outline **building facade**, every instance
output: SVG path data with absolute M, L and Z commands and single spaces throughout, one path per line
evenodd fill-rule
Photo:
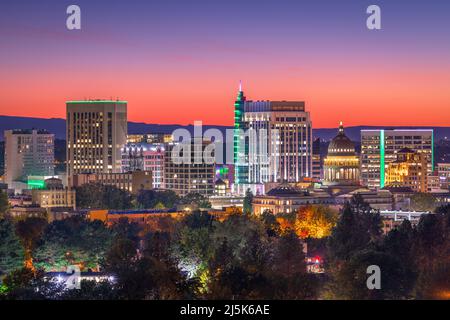
M 394 161 L 387 164 L 385 180 L 386 185 L 389 186 L 393 185 L 411 188 L 414 192 L 427 192 L 427 154 L 417 152 L 407 148 L 403 148 L 396 153 L 397 159 Z
M 44 130 L 6 130 L 4 134 L 5 140 L 5 182 L 11 187 L 15 181 L 27 182 L 27 177 L 36 175 L 45 176 L 54 176 L 54 134 L 51 134 Z
M 154 144 L 140 143 L 138 144 L 128 144 L 122 148 L 122 173 L 130 172 L 139 170 L 144 171 L 152 171 L 153 187 L 155 189 L 160 189 L 164 188 L 164 162 L 165 148 L 163 144 Z
M 291 213 L 296 212 L 299 208 L 310 205 L 334 205 L 334 198 L 326 192 L 318 190 L 313 191 L 303 190 L 295 187 L 286 183 L 283 183 L 278 186 L 268 191 L 266 195 L 259 195 L 254 197 L 252 203 L 254 215 L 260 215 L 267 211 L 273 214 L 286 213 Z
M 432 173 L 434 165 L 434 150 L 433 129 L 399 129 L 387 130 L 381 129 L 379 130 L 361 130 L 361 183 L 366 186 L 372 189 L 376 189 L 383 188 L 386 184 L 386 171 L 388 163 L 396 161 L 397 157 L 396 155 L 398 151 L 404 148 L 408 148 L 426 155 L 427 163 L 427 175 Z
M 75 209 L 76 205 L 76 194 L 75 190 L 64 187 L 61 180 L 53 178 L 45 180 L 45 189 L 32 189 L 32 204 L 37 205 L 44 208 L 70 208 Z
M 338 133 L 329 144 L 327 157 L 324 160 L 324 185 L 359 185 L 360 174 L 359 173 L 359 158 L 356 154 L 354 144 L 345 134 L 343 125 L 341 121 Z
M 111 185 L 123 190 L 128 191 L 135 194 L 142 190 L 150 190 L 153 188 L 152 177 L 152 173 L 149 171 L 133 171 L 135 172 L 119 173 L 91 173 L 77 174 L 73 176 L 73 187 L 79 187 L 85 184 L 92 183 L 99 183 L 105 185 Z
M 214 194 L 215 166 L 214 161 L 208 161 L 203 157 L 197 157 L 196 153 L 202 154 L 207 144 L 200 142 L 200 146 L 199 150 L 192 144 L 189 150 L 182 150 L 191 156 L 184 161 L 179 163 L 172 158 L 172 151 L 181 146 L 179 145 L 181 144 L 173 143 L 166 145 L 164 160 L 164 185 L 165 189 L 176 191 L 177 195 L 184 196 L 189 193 L 198 193 L 206 196 L 210 196 Z M 194 161 L 194 159 L 199 159 L 199 161 Z
M 117 173 L 121 172 L 121 149 L 126 142 L 127 134 L 127 103 L 123 101 L 95 100 L 87 100 L 85 101 L 67 101 L 66 106 L 67 111 L 66 118 L 67 162 L 67 176 L 70 184 L 71 178 L 74 174 L 87 173 Z
M 313 141 L 312 166 L 312 178 L 316 179 L 317 180 L 321 180 L 322 178 L 322 166 L 323 164 L 321 152 L 321 140 L 322 139 L 318 138 Z
M 439 176 L 440 186 L 443 189 L 449 189 L 450 183 L 450 163 L 438 163 L 437 166 L 437 175 Z
M 235 181 L 237 192 L 243 193 L 248 188 L 256 190 L 255 185 L 262 185 L 268 182 L 297 182 L 306 177 L 310 178 L 313 174 L 312 159 L 312 124 L 309 112 L 306 112 L 304 101 L 251 101 L 247 100 L 240 89 L 237 101 L 235 103 L 235 168 L 236 176 Z

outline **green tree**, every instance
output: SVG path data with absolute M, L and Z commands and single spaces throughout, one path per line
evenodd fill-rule
M 161 207 L 161 205 L 166 208 L 172 208 L 178 204 L 179 198 L 176 193 L 171 190 L 140 190 L 137 196 L 137 200 L 138 206 L 142 208 L 150 208 Z
M 5 277 L 3 282 L 7 292 L 3 294 L 5 299 L 12 300 L 33 300 L 56 299 L 60 295 L 63 290 L 63 285 L 57 283 L 52 279 L 45 276 L 43 270 L 38 270 L 34 271 L 28 268 L 24 267 L 11 272 L 8 276 Z
M 4 191 L 0 190 L 0 216 L 6 212 L 9 208 L 9 202 L 7 194 Z
M 143 229 L 141 225 L 136 222 L 130 221 L 126 218 L 120 218 L 119 220 L 112 224 L 111 229 L 114 234 L 115 238 L 124 239 L 128 239 L 133 241 L 137 246 L 141 238 L 140 235 Z
M 252 213 L 252 206 L 253 198 L 253 194 L 250 189 L 247 189 L 243 202 L 243 213 L 248 215 Z
M 33 262 L 32 260 L 33 256 L 33 252 L 44 231 L 47 224 L 47 220 L 42 218 L 35 217 L 31 217 L 24 220 L 21 220 L 16 223 L 15 230 L 17 235 L 20 239 L 24 248 L 25 252 L 25 266 L 29 268 L 33 268 Z
M 448 294 L 450 290 L 450 212 L 443 209 L 438 209 L 440 213 L 423 215 L 417 225 L 412 248 L 415 262 L 418 272 L 418 276 L 415 289 L 416 298 L 423 299 L 448 299 Z
M 15 232 L 15 228 L 12 222 L 8 219 L 0 219 L 0 278 L 5 275 L 13 271 L 22 267 L 24 263 L 25 255 L 24 250 L 19 238 Z
M 338 271 L 333 275 L 334 279 L 332 286 L 333 298 L 342 299 L 401 299 L 409 296 L 411 285 L 410 279 L 407 272 L 405 272 L 405 264 L 398 258 L 388 253 L 382 252 L 372 249 L 365 249 L 351 255 L 349 261 L 344 261 Z M 381 289 L 371 290 L 367 287 L 367 278 L 368 280 L 367 268 L 372 265 L 380 266 L 381 274 Z
M 35 265 L 47 271 L 61 271 L 70 265 L 76 264 L 85 269 L 96 269 L 104 258 L 112 243 L 114 236 L 114 231 L 106 227 L 102 221 L 89 221 L 79 217 L 72 217 L 67 219 L 59 221 L 54 221 L 47 226 L 40 242 L 35 251 L 34 257 Z
M 77 207 L 82 208 L 111 209 L 127 209 L 132 207 L 132 195 L 127 191 L 122 190 L 114 186 L 108 185 L 104 185 L 100 183 L 88 183 L 76 188 L 76 197 Z
M 327 252 L 328 260 L 347 260 L 354 252 L 359 251 L 367 247 L 379 238 L 381 233 L 381 218 L 379 214 L 375 213 L 373 214 L 365 211 L 355 212 L 350 204 L 345 204 L 336 226 L 332 231 L 327 243 Z
M 199 193 L 193 192 L 186 194 L 183 198 L 180 199 L 179 204 L 190 205 L 194 205 L 198 207 L 199 208 L 211 208 L 211 204 L 208 199 L 208 198 L 203 195 Z
M 265 210 L 261 216 L 262 217 L 260 217 L 263 223 L 266 230 L 268 236 L 271 237 L 275 237 L 281 233 L 281 229 L 280 224 L 277 220 L 275 215 L 270 211 L 269 210 Z

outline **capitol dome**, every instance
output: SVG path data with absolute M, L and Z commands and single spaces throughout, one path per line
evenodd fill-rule
M 324 185 L 359 185 L 359 158 L 356 154 L 354 144 L 345 134 L 342 122 L 341 121 L 339 128 L 338 134 L 329 144 L 327 157 L 324 160 Z
M 328 156 L 354 156 L 355 154 L 355 150 L 354 143 L 345 135 L 343 126 L 342 122 L 340 122 L 339 131 L 337 136 L 333 138 L 328 147 Z

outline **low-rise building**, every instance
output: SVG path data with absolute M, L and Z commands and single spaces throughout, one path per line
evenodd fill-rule
M 420 220 L 421 216 L 425 214 L 431 214 L 428 212 L 404 211 L 399 211 L 383 210 L 385 211 L 380 211 L 380 215 L 382 219 L 383 225 L 383 233 L 386 234 L 393 229 L 397 228 L 398 226 L 402 224 L 404 220 L 410 221 L 413 226 L 417 225 Z
M 391 192 L 387 190 L 376 190 L 358 189 L 353 191 L 346 194 L 338 195 L 340 196 L 335 197 L 336 204 L 341 205 L 345 204 L 345 203 L 350 201 L 355 195 L 361 196 L 362 200 L 368 204 L 369 204 L 371 208 L 378 210 L 392 210 L 394 202 L 393 196 Z
M 14 206 L 9 209 L 7 213 L 8 216 L 16 220 L 24 220 L 28 218 L 35 217 L 37 217 L 47 219 L 47 212 L 46 208 L 44 208 L 37 206 Z
M 76 205 L 76 191 L 63 186 L 61 179 L 52 178 L 45 180 L 44 189 L 32 189 L 32 204 L 37 205 L 44 208 L 57 208 L 55 207 L 71 208 L 75 209 Z
M 327 192 L 318 190 L 308 191 L 310 190 L 303 190 L 286 183 L 282 183 L 277 187 L 272 189 L 265 195 L 258 195 L 253 198 L 252 207 L 253 205 L 253 213 L 257 215 L 262 215 L 266 210 L 274 214 L 283 213 L 291 213 L 297 211 L 300 207 L 310 205 L 334 205 L 334 200 Z
M 449 189 L 450 185 L 450 163 L 438 163 L 437 166 L 437 175 L 439 176 L 440 186 L 443 189 Z
M 132 193 L 136 193 L 140 190 L 149 190 L 153 188 L 152 179 L 152 175 L 150 171 L 133 171 L 135 172 L 119 173 L 95 173 L 77 174 L 73 176 L 73 187 L 79 187 L 85 184 L 92 183 L 99 183 L 105 185 L 111 185 L 116 187 L 120 189 L 128 191 Z

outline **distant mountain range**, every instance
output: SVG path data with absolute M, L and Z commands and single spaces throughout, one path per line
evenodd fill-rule
M 3 134 L 4 130 L 13 129 L 29 129 L 33 128 L 40 129 L 45 129 L 52 133 L 54 133 L 57 139 L 65 139 L 65 119 L 57 118 L 50 118 L 50 119 L 26 117 L 4 116 L 0 116 L 0 140 L 3 141 Z M 170 124 L 165 125 L 159 124 L 149 124 L 137 122 L 128 122 L 128 134 L 151 133 L 171 133 L 178 128 L 184 128 L 192 132 L 193 130 L 193 125 L 183 126 L 184 125 Z M 345 131 L 348 137 L 354 141 L 360 142 L 360 131 L 363 129 L 391 129 L 395 128 L 399 129 L 412 128 L 403 126 L 394 127 L 362 126 L 355 126 L 351 127 L 346 127 Z M 319 137 L 326 141 L 331 139 L 337 134 L 337 128 L 318 128 L 313 130 L 313 135 L 315 138 Z M 421 126 L 419 127 L 412 127 L 416 129 L 422 128 L 427 129 L 431 128 L 435 130 L 435 139 L 438 140 L 446 137 L 450 137 L 450 127 L 431 127 Z M 203 130 L 211 128 L 216 128 L 222 131 L 233 127 L 224 126 L 204 125 Z

